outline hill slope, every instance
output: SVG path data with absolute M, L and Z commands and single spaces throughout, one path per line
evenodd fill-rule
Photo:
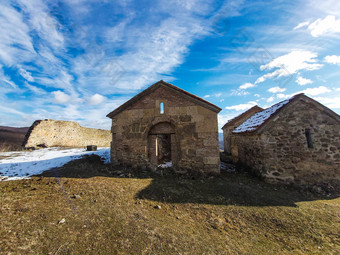
M 21 149 L 21 146 L 23 142 L 25 135 L 30 127 L 22 127 L 18 128 L 14 127 L 0 126 L 0 151 L 5 151 L 16 150 Z

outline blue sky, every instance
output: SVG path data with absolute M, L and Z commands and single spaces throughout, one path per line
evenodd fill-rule
M 219 115 L 219 127 L 229 119 L 241 113 L 256 104 L 266 107 L 302 92 L 324 104 L 340 114 L 340 4 L 339 0 L 267 1 L 235 0 L 231 1 L 185 0 L 134 1 L 130 0 L 113 1 L 105 0 L 67 0 L 63 1 L 47 0 L 5 0 L 0 2 L 0 125 L 19 126 L 29 126 L 37 119 L 56 119 L 77 121 L 84 126 L 110 129 L 111 122 L 105 115 L 145 88 L 162 79 L 214 103 L 223 109 Z

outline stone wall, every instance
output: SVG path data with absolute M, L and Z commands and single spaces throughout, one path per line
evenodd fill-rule
M 111 134 L 110 130 L 105 130 L 81 127 L 78 123 L 70 121 L 66 121 L 54 120 L 47 119 L 45 120 L 39 120 L 35 121 L 28 131 L 25 137 L 23 145 L 25 147 L 83 147 L 89 145 L 96 145 L 99 147 L 109 147 L 111 140 Z
M 298 184 L 311 184 L 340 181 L 340 126 L 339 121 L 319 109 L 308 103 L 303 101 L 298 101 L 286 107 L 281 113 L 277 119 L 272 121 L 269 127 L 264 130 L 260 135 L 254 134 L 233 134 L 232 139 L 232 153 L 234 161 L 247 166 L 255 173 L 262 176 L 269 181 Z M 312 144 L 312 148 L 309 148 L 307 143 L 306 130 L 309 130 Z
M 223 131 L 224 151 L 227 155 L 230 155 L 231 153 L 231 142 L 232 132 L 240 125 L 245 121 L 256 113 L 262 111 L 260 110 L 264 110 L 262 108 L 255 106 L 257 107 L 253 107 L 247 111 L 240 115 L 230 121 L 230 123 L 226 123 L 222 129 Z
M 171 134 L 171 152 L 174 168 L 179 171 L 188 169 L 199 172 L 212 172 L 219 173 L 220 169 L 218 134 L 217 113 L 204 107 L 197 105 L 192 101 L 188 100 L 164 87 L 159 87 L 158 89 L 140 99 L 125 110 L 117 114 L 112 120 L 112 133 L 113 137 L 111 147 L 111 161 L 127 165 L 153 168 L 158 167 L 150 162 L 150 150 L 152 152 L 154 145 L 155 139 L 149 136 L 155 132 L 153 128 L 160 123 L 164 123 L 167 125 L 158 125 L 157 130 L 165 130 L 160 132 Z M 164 102 L 164 113 L 160 114 L 160 103 Z M 174 131 L 167 131 L 169 126 L 173 127 Z

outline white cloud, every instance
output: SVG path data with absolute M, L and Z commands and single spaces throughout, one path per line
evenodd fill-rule
M 53 94 L 55 98 L 55 102 L 59 104 L 64 104 L 70 101 L 71 97 L 63 92 L 61 91 L 55 91 L 51 93 Z
M 257 86 L 251 83 L 248 82 L 243 84 L 236 90 L 232 90 L 231 95 L 242 96 L 248 95 L 251 94 L 247 91 L 246 90 L 250 88 Z
M 61 89 L 65 91 L 70 94 L 73 98 L 77 98 L 78 97 L 78 93 L 75 88 L 76 84 L 74 82 L 74 77 L 62 68 L 61 69 L 53 78 L 43 76 L 37 77 L 35 77 L 35 80 L 42 85 L 48 87 L 56 88 Z
M 283 92 L 286 91 L 286 88 L 282 88 L 275 86 L 277 87 L 273 87 L 267 90 L 270 92 L 273 93 Z
M 244 90 L 250 88 L 255 87 L 255 85 L 251 83 L 245 83 L 239 87 L 239 89 L 243 89 Z
M 237 111 L 246 110 L 258 104 L 254 101 L 251 101 L 245 104 L 241 104 L 230 106 L 225 107 L 225 109 L 230 110 L 235 110 Z
M 234 113 L 222 114 L 218 114 L 218 118 L 219 132 L 223 126 L 230 120 L 237 116 L 238 115 L 240 114 L 236 112 L 232 112 Z
M 96 93 L 96 94 L 89 98 L 91 99 L 88 100 L 88 104 L 91 105 L 96 105 L 100 104 L 106 100 L 106 97 L 105 97 L 101 95 Z
M 46 94 L 46 91 L 42 89 L 35 86 L 31 85 L 30 84 L 26 82 L 25 85 L 29 90 L 38 95 L 42 95 Z
M 340 56 L 334 55 L 328 55 L 330 56 L 326 56 L 324 59 L 325 62 L 327 63 L 340 65 Z
M 49 45 L 56 49 L 61 48 L 64 44 L 64 38 L 62 34 L 58 31 L 58 27 L 62 27 L 54 17 L 50 15 L 50 12 L 46 4 L 41 0 L 20 0 L 19 3 L 24 12 L 28 14 L 29 17 L 28 21 L 31 28 L 37 32 L 40 38 L 48 42 Z
M 237 95 L 235 96 L 243 96 L 251 94 L 247 91 L 246 90 L 250 88 L 257 86 L 251 83 L 247 82 L 247 83 L 242 84 L 238 89 L 234 90 L 231 91 L 231 95 L 233 96 Z
M 176 9 L 170 8 L 163 10 L 170 14 L 165 16 L 161 21 L 156 23 L 151 22 L 144 25 L 133 22 L 125 23 L 125 29 L 121 29 L 115 30 L 115 36 L 124 42 L 123 47 L 126 52 L 118 56 L 112 55 L 104 51 L 100 51 L 105 55 L 97 61 L 88 61 L 88 59 L 98 59 L 98 51 L 92 51 L 91 49 L 85 54 L 79 57 L 73 61 L 73 72 L 77 74 L 78 79 L 82 86 L 91 87 L 94 82 L 99 90 L 105 89 L 107 93 L 116 93 L 117 88 L 123 90 L 138 90 L 151 83 L 164 78 L 163 74 L 171 73 L 176 67 L 183 63 L 185 55 L 189 52 L 189 47 L 195 39 L 207 34 L 209 29 L 203 19 L 195 15 L 197 10 L 179 8 L 182 2 L 171 3 Z M 104 33 L 108 35 L 104 37 L 109 38 L 113 28 L 109 27 Z M 108 41 L 104 46 L 112 49 L 115 45 Z M 100 49 L 102 45 L 95 45 Z M 168 76 L 166 81 L 171 81 Z M 95 66 L 92 62 L 98 62 Z M 122 47 L 121 44 L 116 47 Z
M 22 90 L 28 92 L 15 102 L 14 108 L 35 112 L 19 123 L 30 121 L 34 118 L 50 118 L 72 120 L 81 120 L 99 127 L 101 123 L 111 123 L 106 119 L 102 108 L 108 104 L 105 96 L 113 93 L 120 94 L 136 91 L 160 79 L 175 80 L 169 74 L 184 61 L 194 40 L 211 33 L 211 22 L 206 18 L 216 11 L 214 5 L 204 0 L 186 1 L 171 1 L 162 0 L 152 3 L 152 8 L 148 8 L 148 16 L 135 10 L 136 5 L 127 0 L 114 3 L 105 0 L 101 1 L 109 8 L 115 7 L 118 20 L 114 22 L 108 22 L 92 24 L 88 22 L 93 10 L 93 5 L 81 0 L 66 1 L 61 8 L 55 1 L 34 0 L 0 1 L 0 63 L 7 67 L 18 66 L 18 73 L 28 81 L 17 85 L 7 75 L 0 75 L 0 102 L 14 101 L 5 93 L 15 91 L 18 95 Z M 101 103 L 101 111 L 93 111 L 93 115 L 83 114 L 96 107 L 91 106 Z M 68 46 L 78 50 L 76 56 L 68 54 Z M 212 92 L 211 96 L 222 100 L 222 93 Z M 74 1 L 84 8 L 71 8 Z M 107 113 L 113 110 L 113 104 L 109 105 Z M 116 8 L 116 4 L 122 6 L 124 1 L 124 8 Z M 53 97 L 55 104 L 51 104 L 51 97 Z M 78 13 L 79 9 L 86 10 Z M 35 82 L 34 86 L 28 82 Z M 45 94 L 50 96 L 38 96 Z
M 317 59 L 317 54 L 313 52 L 302 50 L 295 50 L 287 54 L 274 59 L 269 63 L 260 67 L 261 71 L 267 70 L 271 70 L 276 68 L 276 70 L 270 73 L 264 75 L 258 78 L 255 83 L 256 84 L 263 82 L 269 78 L 277 78 L 291 75 L 296 73 L 301 70 L 310 70 L 308 71 L 320 69 L 324 65 L 317 63 L 316 57 Z
M 9 1 L 1 1 L 0 4 L 0 61 L 8 65 L 13 65 L 23 61 L 30 61 L 35 56 L 35 52 L 32 39 L 30 35 L 30 30 L 28 26 L 23 19 L 23 15 L 9 4 Z M 13 47 L 14 44 L 17 47 Z
M 307 95 L 314 96 L 326 93 L 331 92 L 331 90 L 324 86 L 318 86 L 320 87 L 312 88 L 308 88 L 300 92 L 301 93 L 305 93 Z
M 337 0 L 324 0 L 320 1 L 312 0 L 306 0 L 300 3 L 302 3 L 302 4 L 300 8 L 303 8 L 300 10 L 306 11 L 306 10 L 310 11 L 311 15 L 306 14 L 309 16 L 314 15 L 312 16 L 319 15 L 335 15 L 337 16 L 340 12 L 340 2 Z
M 7 88 L 9 84 L 11 90 L 17 90 L 18 92 L 19 88 L 8 76 L 4 74 L 2 67 L 0 65 L 0 84 L 2 84 L 0 85 L 5 84 Z M 4 93 L 5 92 L 4 89 L 5 86 L 1 86 L 1 93 L 2 92 Z
M 31 74 L 31 73 L 27 71 L 22 68 L 19 68 L 19 74 L 28 81 L 33 82 L 34 80 L 34 79 Z
M 254 94 L 255 97 L 260 97 L 260 94 Z
M 301 28 L 304 27 L 308 26 L 310 23 L 309 21 L 305 21 L 307 22 L 303 22 L 299 23 L 296 27 L 295 26 L 293 30 L 296 30 Z
M 276 98 L 282 99 L 286 99 L 291 97 L 293 95 L 288 95 L 281 93 L 280 93 L 276 95 L 278 97 Z
M 301 77 L 298 77 L 296 81 L 299 85 L 303 86 L 308 84 L 312 84 L 314 82 L 310 79 L 305 78 Z
M 340 19 L 337 20 L 335 16 L 331 15 L 327 15 L 324 19 L 318 19 L 312 23 L 308 26 L 308 29 L 313 37 L 318 37 L 324 35 L 328 35 L 336 33 L 340 33 Z
M 306 94 L 308 96 L 315 96 L 331 92 L 332 91 L 328 88 L 324 86 L 318 86 L 320 87 L 312 88 L 308 88 L 304 90 L 300 91 L 297 91 L 291 94 L 286 94 L 280 93 L 276 95 L 278 99 L 285 99 L 293 97 L 295 95 L 302 93 Z
M 340 109 L 340 101 L 339 99 L 340 95 L 336 95 L 335 97 L 319 97 L 313 98 L 316 100 L 328 107 L 332 109 Z
M 270 102 L 274 101 L 275 98 L 272 96 L 273 97 L 270 97 L 265 101 Z
M 205 97 L 203 98 L 209 98 L 213 96 L 217 98 L 221 97 L 222 95 L 222 93 L 218 92 L 220 93 L 216 93 L 212 95 L 208 94 L 203 96 Z
M 247 91 L 243 90 L 232 90 L 231 95 L 234 96 L 234 95 L 239 96 L 243 96 L 251 94 Z
M 9 107 L 4 106 L 0 105 L 0 110 L 4 112 L 13 114 L 23 116 L 25 116 L 25 113 L 22 112 Z

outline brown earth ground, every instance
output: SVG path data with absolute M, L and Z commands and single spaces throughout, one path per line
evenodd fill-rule
M 17 128 L 13 127 L 0 126 L 0 152 L 22 150 L 22 145 L 25 135 L 28 130 L 28 127 Z
M 0 182 L 0 254 L 7 254 L 340 254 L 340 198 L 328 195 L 319 197 L 306 190 L 300 191 L 287 187 L 273 186 L 265 183 L 244 173 L 224 173 L 220 176 L 203 177 L 179 176 L 166 172 L 155 174 L 140 171 L 136 172 L 114 168 L 102 164 L 96 155 L 72 162 L 62 167 L 27 180 L 4 182 Z

